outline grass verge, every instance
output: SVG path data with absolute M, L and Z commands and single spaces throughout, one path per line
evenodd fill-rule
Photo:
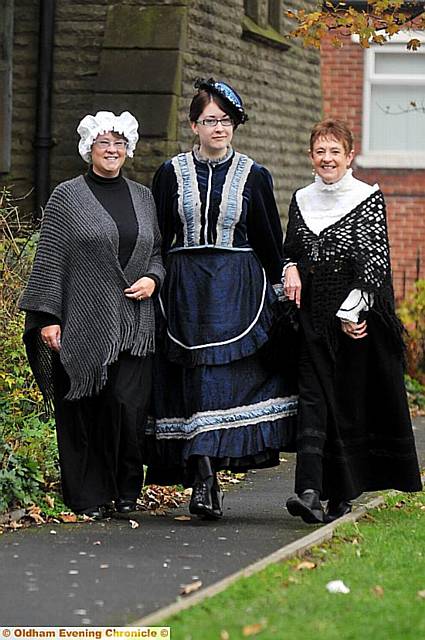
M 172 640 L 242 640 L 248 637 L 271 640 L 418 640 L 425 637 L 425 492 L 418 494 L 399 494 L 387 497 L 386 504 L 356 523 L 339 527 L 332 541 L 311 550 L 307 556 L 273 565 L 260 573 L 237 582 L 222 593 L 161 623 L 171 627 Z M 326 588 L 328 581 L 341 580 L 351 589 L 349 594 L 329 594 Z

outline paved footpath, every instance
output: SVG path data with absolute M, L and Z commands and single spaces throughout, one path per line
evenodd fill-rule
M 128 519 L 114 519 L 106 522 L 51 525 L 4 533 L 0 538 L 0 626 L 124 626 L 175 601 L 179 596 L 181 587 L 199 579 L 205 587 L 239 570 L 312 531 L 312 527 L 290 517 L 284 506 L 285 499 L 293 492 L 294 455 L 285 455 L 286 460 L 279 468 L 249 473 L 246 481 L 228 491 L 225 497 L 225 518 L 218 522 L 206 522 L 193 518 L 189 521 L 179 521 L 174 518 L 187 513 L 187 505 L 171 511 L 165 516 L 152 516 L 147 513 L 135 515 L 139 527 L 133 529 Z M 425 417 L 415 420 L 415 431 L 421 466 L 425 468 Z

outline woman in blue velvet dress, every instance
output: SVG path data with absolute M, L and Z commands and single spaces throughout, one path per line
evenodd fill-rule
M 163 164 L 154 177 L 153 188 L 167 265 L 167 276 L 159 298 L 159 330 L 162 334 L 155 365 L 152 421 L 149 433 L 154 436 L 155 456 L 150 456 L 147 481 L 160 484 L 182 483 L 193 488 L 189 512 L 212 519 L 222 516 L 222 495 L 215 475 L 218 470 L 229 469 L 236 472 L 279 464 L 279 451 L 292 448 L 297 400 L 294 387 L 264 366 L 260 351 L 268 339 L 276 294 L 272 285 L 280 282 L 282 267 L 282 232 L 270 172 L 247 156 L 237 152 L 231 147 L 233 133 L 247 118 L 241 99 L 228 84 L 211 80 L 197 80 L 189 115 L 191 127 L 200 140 L 192 151 L 180 154 Z

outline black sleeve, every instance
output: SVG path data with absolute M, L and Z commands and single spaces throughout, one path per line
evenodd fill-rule
M 147 277 L 151 279 L 155 282 L 155 288 L 152 295 L 155 296 L 158 292 L 161 286 L 161 282 L 159 278 L 156 274 L 150 273 L 149 272 L 144 274 L 144 277 Z
M 292 197 L 289 209 L 288 216 L 288 220 L 286 230 L 285 238 L 283 246 L 283 251 L 284 265 L 285 265 L 291 262 L 297 262 L 298 256 L 298 252 L 296 246 L 296 231 L 295 214 L 294 214 L 296 205 L 295 192 Z
M 162 258 L 162 240 L 158 222 L 156 204 L 153 195 L 150 190 L 147 189 L 154 213 L 152 218 L 152 222 L 154 238 L 154 241 L 151 254 L 145 275 L 147 275 L 155 280 L 156 286 L 155 290 L 159 290 L 161 287 L 165 277 L 165 270 Z
M 174 195 L 177 189 L 175 176 L 173 166 L 169 160 L 159 167 L 153 178 L 152 187 L 152 193 L 156 204 L 159 228 L 162 238 L 162 253 L 164 257 L 172 245 L 175 236 L 174 219 Z
M 260 260 L 272 284 L 280 283 L 283 261 L 282 250 L 283 236 L 279 214 L 273 191 L 273 183 L 271 175 L 264 167 L 254 165 L 254 170 L 251 196 L 248 209 L 247 220 L 247 227 L 248 239 Z
M 26 330 L 31 329 L 39 328 L 40 329 L 52 325 L 61 325 L 60 319 L 53 315 L 46 312 L 37 311 L 28 311 L 26 314 L 26 323 L 25 321 Z

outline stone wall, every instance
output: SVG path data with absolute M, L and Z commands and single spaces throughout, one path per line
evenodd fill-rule
M 206 2 L 192 2 L 189 12 L 188 50 L 184 53 L 183 78 L 183 92 L 181 102 L 181 149 L 189 148 L 193 138 L 186 122 L 186 115 L 192 92 L 193 80 L 197 76 L 220 78 L 232 84 L 243 97 L 249 117 L 248 122 L 237 130 L 234 140 L 235 147 L 269 168 L 273 175 L 277 198 L 282 215 L 286 215 L 291 193 L 297 188 L 311 181 L 311 168 L 307 156 L 309 133 L 312 124 L 320 118 L 321 110 L 320 75 L 318 64 L 318 54 L 314 51 L 304 49 L 293 41 L 287 51 L 268 45 L 242 38 L 243 0 L 210 0 Z M 284 20 L 281 29 L 285 31 L 288 24 Z
M 212 76 L 230 82 L 244 98 L 250 119 L 235 135 L 235 146 L 269 168 L 273 174 L 278 201 L 284 216 L 293 189 L 309 182 L 311 175 L 306 153 L 309 129 L 321 114 L 319 55 L 291 42 L 286 50 L 275 43 L 249 39 L 243 34 L 244 0 L 141 1 L 125 0 L 118 3 L 113 0 L 56 0 L 53 101 L 52 105 L 53 145 L 51 152 L 51 186 L 84 170 L 84 164 L 78 156 L 76 126 L 80 118 L 93 109 L 132 110 L 140 120 L 142 137 L 134 161 L 126 163 L 126 174 L 149 184 L 154 170 L 162 160 L 179 150 L 190 149 L 193 140 L 186 118 L 196 76 Z M 13 56 L 13 133 L 12 166 L 9 174 L 0 176 L 0 181 L 12 184 L 17 195 L 26 192 L 33 184 L 33 148 L 36 100 L 38 29 L 38 2 L 34 0 L 15 1 L 15 30 Z M 314 5 L 314 0 L 308 0 L 302 4 Z M 283 32 L 286 20 L 281 18 Z

